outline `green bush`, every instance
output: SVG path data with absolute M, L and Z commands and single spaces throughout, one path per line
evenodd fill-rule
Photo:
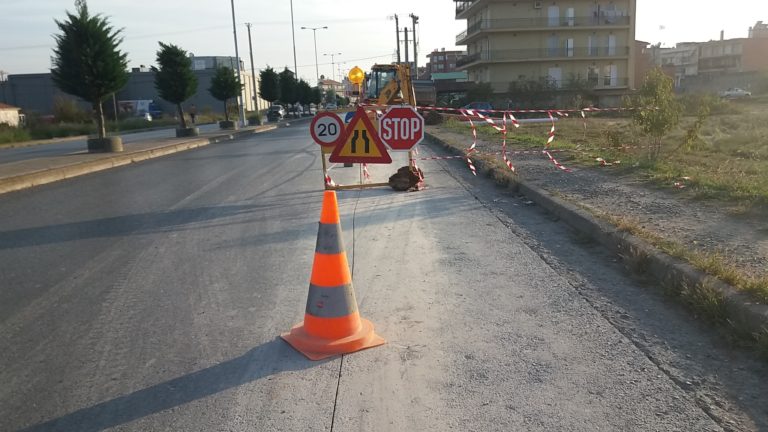
M 10 126 L 10 125 L 4 123 L 0 123 L 0 144 L 27 141 L 31 139 L 28 131 L 24 129 Z
M 58 124 L 39 124 L 29 130 L 32 139 L 48 139 L 62 137 L 66 137 L 83 135 L 87 135 L 91 133 L 95 133 L 96 129 L 93 124 L 73 123 L 62 123 Z
M 57 122 L 70 123 L 88 123 L 92 120 L 92 116 L 88 111 L 81 109 L 73 99 L 61 96 L 57 96 L 54 100 L 53 107 L 53 116 Z

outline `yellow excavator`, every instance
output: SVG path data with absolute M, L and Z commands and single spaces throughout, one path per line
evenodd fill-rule
M 368 75 L 366 80 L 364 98 L 366 103 L 381 105 L 403 104 L 416 106 L 416 99 L 409 66 L 404 64 L 392 63 L 394 64 L 377 64 L 373 66 L 371 71 Z
M 411 75 L 411 68 L 405 64 L 394 63 L 392 64 L 375 64 L 368 75 L 365 84 L 363 99 L 365 103 L 381 106 L 392 105 L 406 105 L 417 106 L 415 93 Z M 413 152 L 409 152 L 410 164 L 401 168 L 389 178 L 389 184 L 393 189 L 401 191 L 423 189 L 424 173 L 415 165 Z M 375 118 L 376 114 L 372 111 L 369 115 Z

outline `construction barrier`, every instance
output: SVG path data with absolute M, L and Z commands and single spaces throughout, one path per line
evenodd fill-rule
M 336 191 L 324 191 L 315 255 L 310 280 L 309 292 L 303 321 L 292 328 L 290 332 L 280 335 L 286 342 L 311 360 L 319 360 L 337 355 L 349 353 L 385 344 L 385 340 L 374 333 L 373 324 L 359 315 L 346 254 L 344 247 L 340 222 Z

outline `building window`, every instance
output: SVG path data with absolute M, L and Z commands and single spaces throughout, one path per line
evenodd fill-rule
M 444 64 L 438 64 L 437 67 L 438 70 L 443 70 L 444 68 Z
M 557 57 L 559 54 L 559 37 L 556 35 L 552 35 L 548 37 L 548 56 L 553 57 Z

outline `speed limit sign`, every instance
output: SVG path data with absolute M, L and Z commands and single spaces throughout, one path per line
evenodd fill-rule
M 336 114 L 332 112 L 324 112 L 315 116 L 311 123 L 310 128 L 311 135 L 316 143 L 324 147 L 334 147 L 340 143 L 343 139 L 344 131 L 344 124 L 341 118 Z

